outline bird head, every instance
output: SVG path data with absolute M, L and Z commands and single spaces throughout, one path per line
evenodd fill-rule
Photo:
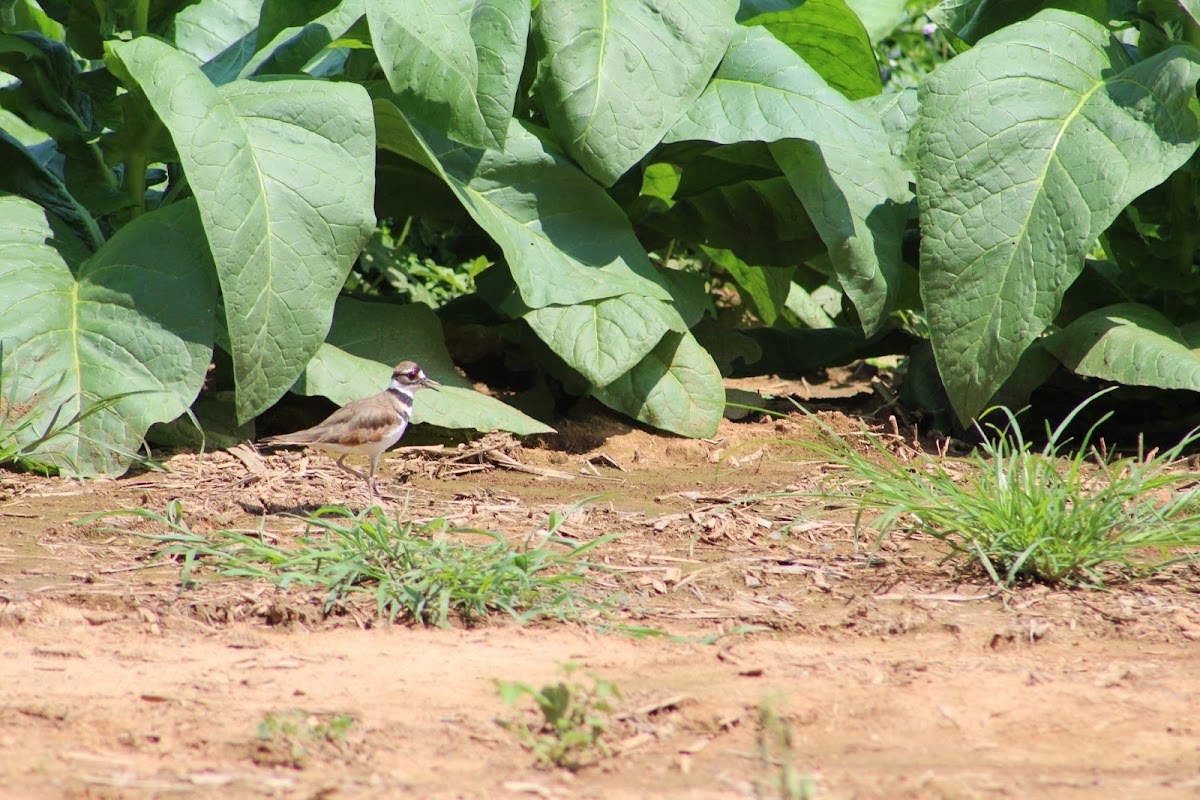
M 399 389 L 410 391 L 423 387 L 439 390 L 442 384 L 427 376 L 421 367 L 416 363 L 410 360 L 406 360 L 397 365 L 394 369 L 392 377 L 392 385 Z

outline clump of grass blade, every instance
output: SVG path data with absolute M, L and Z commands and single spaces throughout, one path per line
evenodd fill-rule
M 327 614 L 364 592 L 374 596 L 378 615 L 393 622 L 403 617 L 424 625 L 447 627 L 455 617 L 470 625 L 499 610 L 524 623 L 541 618 L 576 620 L 606 609 L 607 601 L 587 599 L 581 591 L 595 565 L 583 558 L 589 551 L 617 537 L 617 532 L 601 536 L 581 545 L 554 534 L 567 515 L 552 515 L 545 539 L 535 547 L 515 548 L 498 532 L 474 529 L 449 529 L 441 519 L 421 526 L 389 515 L 376 505 L 357 513 L 341 507 L 323 507 L 304 519 L 306 530 L 291 547 L 269 543 L 266 536 L 230 530 L 196 533 L 187 525 L 177 501 L 171 501 L 163 515 L 143 508 L 110 512 L 86 518 L 83 523 L 114 515 L 132 515 L 150 519 L 169 529 L 167 533 L 137 533 L 166 545 L 159 554 L 180 559 L 183 587 L 191 586 L 197 565 L 207 565 L 223 576 L 266 580 L 282 588 L 295 587 L 324 591 Z M 457 540 L 465 534 L 492 539 L 482 547 Z
M 873 446 L 866 456 L 821 422 L 821 441 L 796 443 L 823 456 L 846 470 L 839 489 L 827 497 L 856 512 L 856 536 L 869 517 L 879 541 L 898 528 L 926 534 L 948 549 L 947 556 L 980 566 L 997 585 L 1008 586 L 1024 578 L 1046 583 L 1101 587 L 1112 577 L 1139 578 L 1178 562 L 1200 556 L 1200 474 L 1178 468 L 1184 453 L 1200 442 L 1200 428 L 1191 431 L 1169 450 L 1116 458 L 1095 446 L 1096 431 L 1112 414 L 1105 414 L 1075 443 L 1065 435 L 1069 426 L 1098 393 L 1077 406 L 1056 428 L 1047 424 L 1047 444 L 1037 449 L 1025 438 L 1015 413 L 1001 406 L 984 414 L 1000 414 L 1004 423 L 978 426 L 985 441 L 966 459 L 927 458 L 903 464 L 876 436 L 865 437 Z

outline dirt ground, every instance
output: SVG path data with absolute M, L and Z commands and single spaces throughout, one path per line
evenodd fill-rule
M 363 488 L 320 455 L 238 452 L 174 456 L 170 470 L 87 484 L 0 472 L 0 795 L 16 798 L 276 797 L 281 798 L 732 798 L 781 796 L 773 785 L 786 758 L 813 781 L 817 798 L 1200 798 L 1200 568 L 1182 565 L 1153 581 L 1100 593 L 1032 587 L 1001 593 L 976 576 L 957 573 L 929 542 L 895 535 L 878 550 L 856 545 L 850 521 L 812 514 L 827 467 L 780 441 L 811 436 L 810 420 L 724 422 L 712 441 L 689 441 L 654 435 L 601 414 L 563 422 L 558 437 L 519 449 L 496 438 L 449 449 L 403 449 L 389 456 L 382 485 L 389 508 L 420 520 L 438 517 L 523 538 L 581 499 L 603 494 L 573 514 L 559 532 L 582 541 L 616 530 L 625 535 L 593 552 L 611 568 L 601 587 L 621 596 L 618 620 L 672 634 L 642 639 L 581 625 L 490 623 L 445 630 L 378 624 L 365 612 L 322 617 L 320 597 L 201 575 L 199 587 L 180 588 L 178 566 L 154 565 L 150 522 L 126 520 L 130 534 L 74 521 L 91 512 L 139 506 L 158 511 L 177 498 L 194 529 L 241 528 L 295 537 L 300 525 L 284 512 L 330 503 L 366 504 Z M 624 692 L 611 732 L 614 755 L 576 773 L 542 770 L 498 720 L 515 713 L 499 701 L 496 680 L 549 683 L 569 660 L 616 684 Z M 764 762 L 756 742 L 760 703 L 776 708 L 792 741 Z M 339 719 L 352 721 L 341 736 L 264 740 L 259 729 L 282 717 L 309 731 Z M 858 421 L 830 412 L 822 418 L 848 436 L 858 435 Z M 730 508 L 726 501 L 773 490 L 793 493 Z

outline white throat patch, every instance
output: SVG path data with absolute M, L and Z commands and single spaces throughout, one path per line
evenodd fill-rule
M 388 388 L 389 391 L 394 392 L 398 394 L 407 401 L 410 407 L 414 399 L 413 390 L 409 387 L 402 385 L 397 380 L 392 380 Z

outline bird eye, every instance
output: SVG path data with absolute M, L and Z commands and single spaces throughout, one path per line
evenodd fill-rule
M 419 376 L 419 370 L 411 370 L 406 373 L 406 378 L 410 380 L 416 380 Z

